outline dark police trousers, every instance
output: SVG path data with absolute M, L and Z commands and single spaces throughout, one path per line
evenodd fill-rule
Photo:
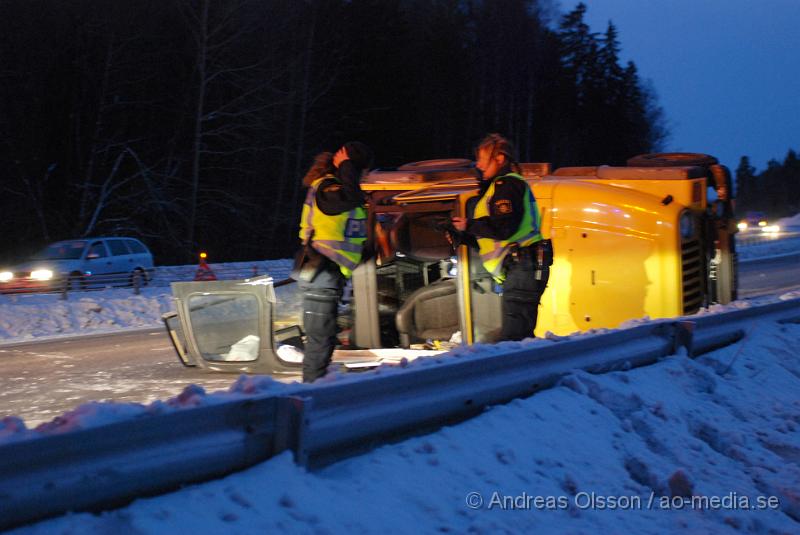
M 549 280 L 549 265 L 538 266 L 530 254 L 520 254 L 515 258 L 509 255 L 504 263 L 506 267 L 506 278 L 503 284 L 502 305 L 502 323 L 501 340 L 511 340 L 515 341 L 534 336 L 533 332 L 537 321 L 539 302 Z M 537 269 L 539 278 L 537 280 Z
M 305 345 L 303 364 L 303 382 L 311 382 L 325 375 L 327 368 L 331 361 L 333 352 L 337 342 L 336 332 L 338 304 L 342 296 L 345 280 L 338 267 L 334 262 L 328 260 L 325 266 L 311 282 L 298 281 L 298 286 L 303 292 L 303 324 L 307 339 Z

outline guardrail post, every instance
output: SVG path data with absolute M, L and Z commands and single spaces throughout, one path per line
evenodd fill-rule
M 70 283 L 70 281 L 69 277 L 65 277 L 63 280 L 62 288 L 61 290 L 59 299 L 62 300 L 67 300 L 68 296 L 68 291 Z
M 140 291 L 142 275 L 138 272 L 138 271 L 134 273 L 133 278 L 133 285 L 134 295 L 140 295 Z

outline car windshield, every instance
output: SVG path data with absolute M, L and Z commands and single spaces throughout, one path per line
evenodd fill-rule
M 81 256 L 86 244 L 86 241 L 71 241 L 69 242 L 60 242 L 52 244 L 40 251 L 31 258 L 34 260 L 60 260 L 79 259 Z

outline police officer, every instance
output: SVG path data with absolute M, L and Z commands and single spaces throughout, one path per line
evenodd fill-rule
M 304 179 L 308 191 L 302 212 L 299 235 L 305 248 L 302 262 L 314 266 L 297 266 L 295 271 L 305 273 L 297 282 L 303 293 L 303 323 L 307 338 L 303 363 L 303 382 L 312 382 L 325 374 L 336 344 L 336 322 L 338 305 L 345 283 L 361 259 L 363 243 L 366 239 L 366 214 L 363 195 L 358 184 L 363 170 L 370 167 L 373 153 L 364 143 L 348 142 L 334 155 L 323 153 L 317 156 L 314 163 Z
M 552 262 L 552 251 L 549 240 L 543 240 L 540 227 L 540 214 L 531 188 L 518 172 L 512 156 L 513 150 L 510 142 L 498 134 L 490 134 L 480 142 L 476 152 L 476 168 L 479 173 L 480 195 L 469 218 L 453 217 L 452 224 L 462 237 L 476 241 L 483 266 L 502 287 L 502 304 L 503 312 L 501 340 L 519 340 L 532 336 L 536 323 L 540 298 L 549 280 L 549 266 Z

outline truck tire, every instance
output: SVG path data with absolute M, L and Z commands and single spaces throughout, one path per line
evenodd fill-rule
M 687 166 L 697 166 L 706 167 L 712 165 L 718 164 L 718 160 L 714 157 L 710 155 L 699 153 L 692 153 L 674 152 L 672 153 L 653 153 L 638 155 L 627 160 L 627 166 L 632 167 L 664 167 Z

